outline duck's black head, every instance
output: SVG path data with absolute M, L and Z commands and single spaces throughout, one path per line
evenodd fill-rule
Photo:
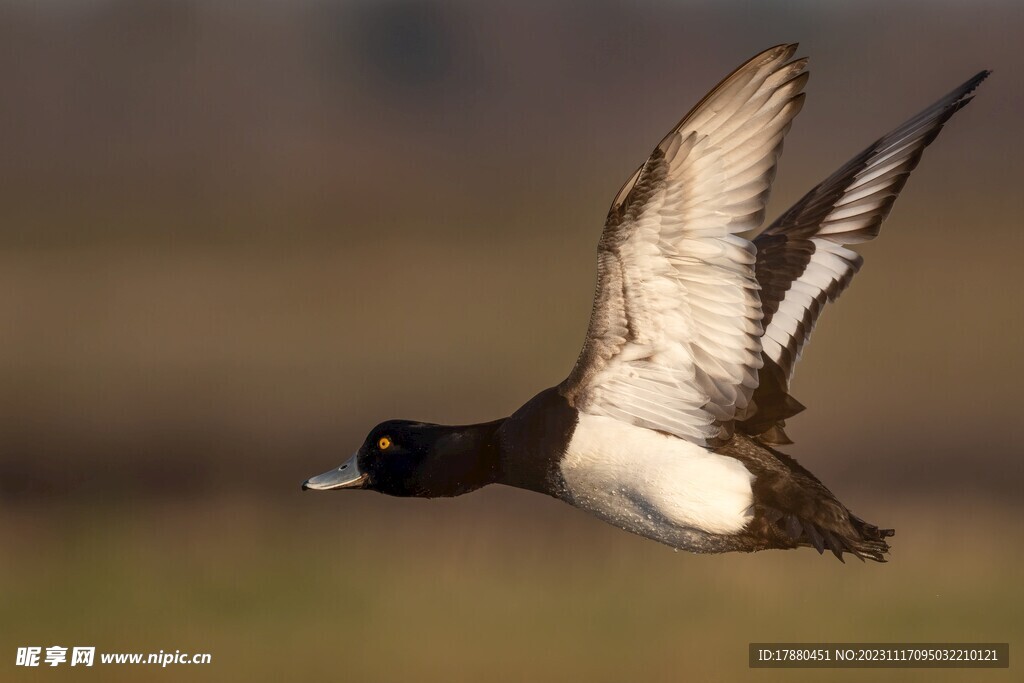
M 362 488 L 396 496 L 434 497 L 459 495 L 497 481 L 499 470 L 497 431 L 501 421 L 477 425 L 455 427 L 391 419 L 374 427 L 354 455 L 339 467 L 307 480 L 302 489 L 327 490 L 350 488 Z

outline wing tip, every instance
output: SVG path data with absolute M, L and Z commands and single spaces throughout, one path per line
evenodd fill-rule
M 955 112 L 964 106 L 972 100 L 978 87 L 984 81 L 993 73 L 992 70 L 985 69 L 979 72 L 956 88 L 944 99 L 950 103 L 947 106 Z
M 747 64 L 755 64 L 762 65 L 769 64 L 773 62 L 788 63 L 796 52 L 800 44 L 795 42 L 778 44 L 759 53 L 749 60 Z M 806 62 L 806 58 L 801 58 Z
M 969 79 L 965 85 L 969 85 L 971 87 L 966 91 L 969 93 L 975 89 L 986 79 L 993 74 L 993 70 L 989 69 L 983 69 L 970 79 Z

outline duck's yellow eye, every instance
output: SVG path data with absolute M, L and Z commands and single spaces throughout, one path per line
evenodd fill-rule
M 381 437 L 378 442 L 378 448 L 381 450 L 385 450 L 390 447 L 391 443 L 390 438 L 386 437 Z

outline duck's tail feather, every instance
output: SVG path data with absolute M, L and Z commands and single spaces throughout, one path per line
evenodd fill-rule
M 844 554 L 848 552 L 862 561 L 869 559 L 881 563 L 888 562 L 885 556 L 891 548 L 885 539 L 895 534 L 895 529 L 881 529 L 852 514 L 848 516 L 848 524 L 837 525 L 831 528 L 821 523 L 817 524 L 792 514 L 780 514 L 775 522 L 796 545 L 812 547 L 822 555 L 827 548 L 837 559 L 845 563 Z

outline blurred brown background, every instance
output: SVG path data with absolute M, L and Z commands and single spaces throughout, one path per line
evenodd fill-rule
M 0 578 L 17 592 L 0 598 L 0 679 L 26 677 L 12 666 L 15 647 L 63 639 L 112 651 L 209 650 L 215 665 L 169 674 L 273 680 L 285 671 L 368 679 L 519 680 L 585 675 L 593 680 L 775 677 L 744 666 L 749 640 L 1022 640 L 1020 587 L 1008 578 L 1021 557 L 1021 305 L 1024 13 L 1019 3 L 834 3 L 560 2 L 554 3 L 101 1 L 22 2 L 0 2 L 0 394 L 0 527 L 10 541 Z M 925 154 L 850 291 L 826 313 L 796 374 L 795 394 L 810 409 L 790 423 L 796 454 L 863 517 L 898 528 L 892 565 L 849 568 L 805 553 L 716 558 L 676 555 L 531 494 L 495 488 L 455 501 L 394 501 L 371 494 L 301 495 L 300 481 L 347 458 L 371 425 L 390 416 L 460 424 L 503 416 L 568 372 L 583 341 L 593 288 L 595 245 L 611 196 L 669 127 L 730 70 L 765 47 L 792 40 L 811 58 L 808 101 L 788 138 L 769 214 L 775 216 L 858 150 L 984 67 L 996 72 Z M 107 668 L 94 675 L 139 677 L 139 670 Z

